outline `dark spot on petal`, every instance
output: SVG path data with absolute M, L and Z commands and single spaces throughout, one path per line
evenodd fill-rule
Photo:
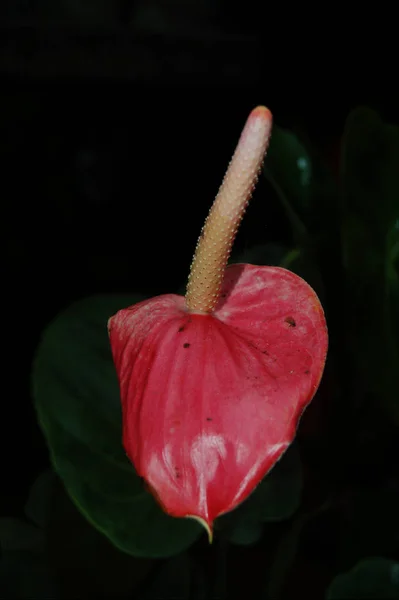
M 190 347 L 190 343 L 184 343 L 183 346 L 185 348 L 189 348 Z
M 222 293 L 221 296 L 222 298 L 226 298 L 227 294 L 226 293 Z
M 268 351 L 266 349 L 262 351 L 263 354 L 268 355 L 269 355 Z
M 285 318 L 285 322 L 291 327 L 295 327 L 296 325 L 296 323 L 293 317 L 290 316 Z
M 212 418 L 208 417 L 205 419 L 208 421 L 212 421 Z
M 309 374 L 310 372 L 310 370 L 305 370 L 304 372 L 305 374 Z
M 178 330 L 178 332 L 183 332 L 185 329 L 184 325 L 183 327 L 182 325 Z

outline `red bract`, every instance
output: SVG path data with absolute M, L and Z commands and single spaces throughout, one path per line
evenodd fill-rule
M 327 349 L 327 330 L 323 310 L 315 293 L 306 282 L 291 272 L 281 268 L 240 265 L 225 267 L 235 233 L 259 171 L 270 133 L 271 117 L 267 109 L 260 107 L 251 113 L 226 176 L 199 240 L 191 272 L 186 298 L 175 295 L 163 295 L 119 311 L 109 322 L 110 341 L 121 388 L 123 423 L 123 442 L 128 456 L 165 511 L 174 517 L 194 517 L 205 526 L 211 539 L 214 518 L 233 509 L 248 496 L 281 456 L 293 439 L 300 416 L 316 391 L 322 375 Z

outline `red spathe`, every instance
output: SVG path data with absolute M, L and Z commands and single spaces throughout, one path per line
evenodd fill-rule
M 315 293 L 307 283 L 295 274 L 282 268 L 239 264 L 226 268 L 221 298 L 213 314 L 195 314 L 187 311 L 184 298 L 176 295 L 163 295 L 119 311 L 109 322 L 110 341 L 121 388 L 124 447 L 138 474 L 143 477 L 166 512 L 176 517 L 197 517 L 211 530 L 214 518 L 233 509 L 248 496 L 281 456 L 294 438 L 300 416 L 314 395 L 322 376 L 328 345 L 327 329 L 323 310 Z

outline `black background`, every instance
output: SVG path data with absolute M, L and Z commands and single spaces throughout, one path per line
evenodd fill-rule
M 151 295 L 176 291 L 185 282 L 198 233 L 215 195 L 248 113 L 258 104 L 267 104 L 279 126 L 301 126 L 329 161 L 336 157 L 345 118 L 353 107 L 366 103 L 392 122 L 398 122 L 398 94 L 390 78 L 384 78 L 363 59 L 322 62 L 315 52 L 304 52 L 297 66 L 280 56 L 281 65 L 271 55 L 266 31 L 249 11 L 227 10 L 221 5 L 208 20 L 206 15 L 178 18 L 160 31 L 128 29 L 134 3 L 121 5 L 121 21 L 110 26 L 45 21 L 21 4 L 21 12 L 5 13 L 2 28 L 0 119 L 1 125 L 1 191 L 3 254 L 3 386 L 0 423 L 1 486 L 0 501 L 2 515 L 20 515 L 30 485 L 49 460 L 44 440 L 36 422 L 30 390 L 30 365 L 42 329 L 57 313 L 75 299 L 97 292 L 141 291 Z M 266 182 L 261 179 L 237 240 L 236 250 L 267 241 L 287 241 L 289 236 L 282 211 L 268 205 Z

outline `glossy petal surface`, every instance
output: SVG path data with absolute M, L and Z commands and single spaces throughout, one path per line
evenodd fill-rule
M 316 295 L 307 283 L 294 274 L 281 268 L 233 265 L 227 268 L 220 301 L 213 315 L 192 314 L 186 310 L 184 298 L 176 295 L 160 296 L 120 311 L 109 322 L 110 340 L 121 389 L 124 446 L 139 475 L 144 478 L 166 512 L 177 517 L 192 516 L 204 520 L 210 528 L 216 517 L 234 508 L 248 496 L 281 456 L 294 437 L 299 418 L 316 391 L 323 371 L 328 341 L 324 313 Z

